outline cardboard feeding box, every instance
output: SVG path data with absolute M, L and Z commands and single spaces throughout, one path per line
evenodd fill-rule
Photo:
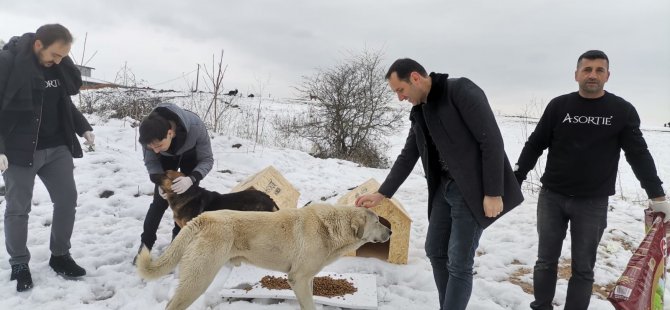
M 264 192 L 270 196 L 273 199 L 280 209 L 291 208 L 297 208 L 298 199 L 300 194 L 281 174 L 277 169 L 272 166 L 268 166 L 268 167 L 242 181 L 231 190 L 231 192 L 237 192 L 250 189 L 253 189 Z
M 386 261 L 396 264 L 407 264 L 411 221 L 411 217 L 397 200 L 393 199 L 384 199 L 380 204 L 369 209 L 379 216 L 382 223 L 386 225 L 393 231 L 389 242 L 380 244 L 368 243 L 364 245 L 355 252 L 345 254 L 349 256 L 375 257 L 388 260 Z M 337 202 L 338 204 L 353 205 L 356 199 L 363 194 L 374 193 L 379 189 L 380 185 L 375 179 L 371 179 L 357 187 L 342 197 Z

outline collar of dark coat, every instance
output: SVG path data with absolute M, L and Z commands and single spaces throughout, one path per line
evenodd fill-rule
M 7 48 L 14 56 L 14 62 L 10 74 L 2 101 L 6 104 L 2 109 L 17 111 L 32 111 L 33 107 L 25 104 L 17 100 L 13 100 L 17 95 L 18 92 L 26 92 L 22 97 L 32 98 L 32 91 L 35 86 L 34 84 L 36 79 L 43 83 L 43 74 L 33 50 L 33 46 L 35 39 L 35 33 L 27 33 L 19 37 L 13 37 L 7 45 L 12 44 Z M 68 55 L 58 65 L 54 65 L 57 69 L 67 95 L 71 96 L 77 94 L 82 84 L 81 74 Z M 36 87 L 43 87 L 42 84 Z
M 424 104 L 432 106 L 438 104 L 442 99 L 446 97 L 448 74 L 443 74 L 432 72 L 428 75 L 431 79 L 431 88 L 427 97 L 427 102 L 423 104 L 419 105 L 413 107 L 410 113 L 410 120 L 415 120 L 416 113 L 421 113 Z
M 431 88 L 428 95 L 426 104 L 433 105 L 438 103 L 444 98 L 446 93 L 447 87 L 448 74 L 443 74 L 431 72 L 429 76 L 431 77 Z

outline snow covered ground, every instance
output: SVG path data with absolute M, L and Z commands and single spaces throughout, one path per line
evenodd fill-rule
M 79 281 L 69 281 L 59 277 L 48 267 L 50 226 L 52 209 L 48 193 L 38 179 L 35 187 L 29 227 L 28 245 L 32 255 L 30 264 L 35 287 L 28 292 L 16 293 L 14 281 L 8 281 L 10 273 L 7 253 L 0 249 L 0 309 L 163 309 L 177 284 L 173 274 L 151 282 L 142 281 L 137 275 L 131 261 L 137 250 L 144 216 L 150 202 L 153 187 L 143 165 L 140 146 L 136 144 L 136 134 L 129 122 L 90 115 L 97 139 L 95 151 L 85 153 L 84 158 L 75 160 L 75 175 L 79 195 L 77 216 L 71 251 L 72 255 L 89 273 Z M 214 134 L 212 140 L 215 159 L 214 169 L 200 184 L 205 188 L 225 193 L 248 176 L 270 165 L 276 167 L 301 193 L 299 206 L 326 197 L 333 203 L 349 189 L 373 177 L 381 182 L 389 170 L 364 168 L 354 163 L 336 159 L 316 159 L 302 151 L 262 145 L 232 135 Z M 532 268 L 536 259 L 537 239 L 535 231 L 537 195 L 526 186 L 526 202 L 484 231 L 475 261 L 475 276 L 473 293 L 468 310 L 527 309 L 533 296 L 522 289 L 532 287 Z M 427 229 L 426 186 L 421 168 L 417 167 L 395 196 L 405 207 L 413 219 L 408 265 L 394 265 L 372 258 L 345 257 L 326 267 L 324 271 L 343 273 L 362 273 L 376 275 L 379 309 L 436 309 L 438 301 L 429 261 L 425 256 L 424 243 Z M 622 160 L 616 196 L 611 197 L 608 226 L 600 246 L 595 274 L 596 284 L 606 286 L 617 280 L 643 236 L 643 207 L 646 197 L 626 161 Z M 204 295 L 195 302 L 191 309 L 298 309 L 297 302 L 264 299 L 227 301 L 216 294 L 226 279 L 225 269 Z M 670 131 L 661 127 L 643 131 L 667 192 L 670 181 Z M 508 156 L 512 163 L 516 160 L 532 124 L 527 125 L 519 118 L 499 116 L 498 120 L 504 137 Z M 167 211 L 160 226 L 154 254 L 162 252 L 170 241 L 172 223 L 171 212 Z M 404 142 L 408 127 L 407 122 L 391 139 L 390 157 L 394 160 Z M 559 279 L 556 296 L 557 309 L 562 309 L 567 287 L 567 279 Z M 274 99 L 265 101 L 264 110 L 285 111 L 293 106 Z M 596 295 L 592 297 L 590 309 L 613 309 L 609 302 Z M 563 249 L 564 267 L 570 258 L 570 241 L 567 237 Z M 107 198 L 100 198 L 104 191 L 114 192 Z M 0 197 L 0 210 L 4 210 L 4 197 Z M 253 104 L 257 101 L 241 100 L 241 104 Z M 242 143 L 242 148 L 232 148 L 234 143 Z M 339 309 L 334 307 L 318 306 L 322 309 Z M 0 243 L 4 244 L 4 235 L 0 233 Z M 670 298 L 670 289 L 666 289 L 666 297 Z

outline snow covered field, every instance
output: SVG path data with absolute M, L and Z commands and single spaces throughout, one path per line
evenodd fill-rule
M 35 287 L 28 292 L 16 293 L 14 281 L 9 281 L 10 268 L 6 251 L 0 249 L 0 309 L 163 309 L 178 281 L 171 275 L 149 283 L 137 276 L 131 261 L 137 250 L 144 216 L 150 202 L 153 188 L 142 162 L 141 147 L 135 143 L 136 135 L 129 122 L 88 115 L 96 133 L 96 149 L 75 160 L 75 175 L 79 195 L 77 216 L 71 251 L 72 255 L 89 273 L 80 281 L 68 281 L 57 276 L 48 265 L 50 228 L 52 208 L 48 193 L 40 181 L 36 182 L 30 219 L 28 244 L 32 255 L 30 264 Z M 382 182 L 388 170 L 363 168 L 354 163 L 335 159 L 316 159 L 302 151 L 254 143 L 231 134 L 213 134 L 212 143 L 215 159 L 214 170 L 200 183 L 205 188 L 225 193 L 248 176 L 270 165 L 276 167 L 301 193 L 298 206 L 327 197 L 329 202 L 334 202 L 349 189 L 373 177 Z M 535 262 L 537 245 L 535 207 L 538 196 L 525 186 L 526 202 L 484 231 L 476 257 L 473 294 L 468 310 L 527 309 L 533 297 L 523 289 L 532 287 L 532 268 Z M 408 265 L 394 265 L 372 258 L 345 257 L 326 267 L 325 271 L 343 273 L 360 273 L 376 275 L 379 309 L 437 309 L 438 299 L 429 262 L 425 255 L 424 244 L 427 228 L 427 191 L 422 169 L 417 167 L 395 196 L 405 207 L 413 219 Z M 608 226 L 600 246 L 595 275 L 596 285 L 607 286 L 615 282 L 643 236 L 643 207 L 646 197 L 627 163 L 622 159 L 617 194 L 611 198 Z M 225 269 L 191 309 L 298 309 L 297 303 L 265 299 L 227 301 L 217 294 L 225 280 Z M 670 182 L 670 130 L 662 128 L 647 128 L 644 133 L 667 193 Z M 498 116 L 509 159 L 514 164 L 532 126 L 515 117 Z M 272 137 L 270 126 L 272 111 L 290 111 L 300 105 L 273 99 L 263 101 L 266 116 L 265 135 Z M 159 229 L 154 255 L 163 251 L 170 241 L 172 225 L 171 212 L 167 211 Z M 405 141 L 409 121 L 403 117 L 405 124 L 390 140 L 389 156 L 394 160 Z M 599 296 L 605 293 L 593 295 L 590 309 L 613 309 L 609 302 Z M 560 279 L 557 288 L 558 309 L 562 309 L 567 287 L 567 279 Z M 563 247 L 563 266 L 567 266 L 570 255 L 570 241 L 568 236 Z M 256 105 L 258 100 L 241 99 L 239 105 Z M 104 191 L 114 192 L 107 198 L 100 198 Z M 4 197 L 0 197 L 0 210 L 4 211 Z M 243 144 L 241 148 L 232 148 L 235 143 Z M 4 235 L 0 234 L 0 243 L 4 244 Z M 666 288 L 666 297 L 670 298 L 670 289 Z M 339 309 L 320 305 L 321 309 Z

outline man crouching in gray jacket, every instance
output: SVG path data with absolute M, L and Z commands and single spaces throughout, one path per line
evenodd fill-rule
M 144 245 L 151 250 L 157 238 L 156 233 L 160 222 L 164 213 L 169 206 L 159 186 L 161 177 L 166 170 L 179 170 L 187 176 L 176 178 L 172 185 L 172 190 L 178 194 L 182 194 L 194 184 L 198 183 L 209 173 L 213 166 L 213 156 L 209 136 L 204 122 L 194 113 L 183 109 L 171 103 L 164 103 L 156 107 L 141 123 L 139 129 L 139 142 L 144 148 L 144 162 L 152 182 L 156 184 L 154 191 L 153 200 L 146 215 L 139 250 Z M 175 223 L 173 230 L 173 238 L 179 233 L 180 227 Z

